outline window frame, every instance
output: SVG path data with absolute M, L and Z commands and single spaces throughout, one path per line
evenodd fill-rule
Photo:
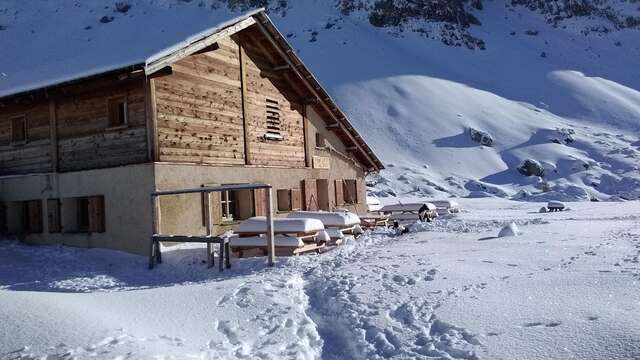
M 118 95 L 107 98 L 107 130 L 117 130 L 127 128 L 129 125 L 129 110 L 128 97 L 125 95 Z M 119 116 L 120 112 L 120 104 L 123 104 L 124 108 L 124 113 L 123 111 L 124 118 L 121 123 L 115 124 L 112 123 L 112 116 Z M 114 112 L 115 108 L 114 103 L 117 103 L 117 111 Z
M 284 139 L 282 124 L 283 116 L 281 108 L 281 101 L 269 97 L 265 97 L 265 132 L 263 138 L 268 141 L 283 141 Z
M 315 147 L 318 149 L 327 149 L 328 147 L 327 143 L 327 139 L 325 135 L 321 132 L 320 131 L 316 131 L 315 134 Z
M 237 194 L 233 191 L 220 191 L 220 212 L 221 210 L 220 218 L 222 223 L 233 223 L 235 220 L 236 212 Z
M 357 184 L 357 179 L 342 179 L 343 189 L 343 201 L 345 205 L 354 205 L 358 203 L 358 199 L 357 192 L 358 191 Z M 351 191 L 349 190 L 353 190 L 353 194 Z
M 28 141 L 28 125 L 27 118 L 26 114 L 19 114 L 21 115 L 16 115 L 9 117 L 10 129 L 10 145 L 25 145 Z M 16 120 L 21 120 L 22 124 L 23 138 L 22 140 L 18 140 L 14 139 L 15 131 L 14 132 Z

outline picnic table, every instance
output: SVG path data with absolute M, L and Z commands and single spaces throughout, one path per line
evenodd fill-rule
M 405 222 L 418 220 L 421 221 L 430 221 L 438 216 L 437 208 L 434 204 L 427 202 L 422 203 L 416 203 L 398 204 L 386 205 L 381 208 L 381 212 L 389 215 L 391 221 Z

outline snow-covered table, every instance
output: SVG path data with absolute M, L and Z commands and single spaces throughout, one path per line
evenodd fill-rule
M 273 219 L 274 243 L 277 255 L 295 255 L 309 251 L 317 251 L 323 247 L 325 242 L 331 238 L 325 231 L 323 223 L 317 219 L 291 218 L 277 218 Z M 265 234 L 267 233 L 267 222 L 266 217 L 261 216 L 249 218 L 240 223 L 234 231 L 235 235 L 231 239 L 231 250 L 237 252 L 241 258 L 247 250 L 257 249 L 265 251 L 267 246 Z
M 416 203 L 398 204 L 386 205 L 382 207 L 381 212 L 390 215 L 390 220 L 401 222 L 413 222 L 417 220 L 424 221 L 430 221 L 438 216 L 437 208 L 434 204 L 427 202 L 423 203 Z
M 332 212 L 324 211 L 293 211 L 288 214 L 288 218 L 294 218 L 315 219 L 321 221 L 324 225 L 325 229 L 334 243 L 338 244 L 344 238 L 344 234 L 348 234 L 357 235 L 362 232 L 360 225 L 361 219 L 353 212 L 337 210 Z

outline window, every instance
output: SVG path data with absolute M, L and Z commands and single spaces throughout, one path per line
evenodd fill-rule
M 22 201 L 23 216 L 22 214 L 22 233 L 26 233 L 30 234 L 37 233 L 41 233 L 43 228 L 42 209 L 42 204 L 41 200 Z
M 322 133 L 318 132 L 316 132 L 315 135 L 315 141 L 316 147 L 320 148 L 324 148 L 327 146 L 326 141 L 326 139 Z
M 357 202 L 357 187 L 356 180 L 343 180 L 343 190 L 344 202 L 347 204 L 356 204 Z
M 292 205 L 291 190 L 287 189 L 278 189 L 277 192 L 277 209 L 278 211 L 282 211 L 284 212 L 292 210 Z
M 267 140 L 281 141 L 283 138 L 281 131 L 281 114 L 279 102 L 270 98 L 266 98 L 266 132 L 263 137 Z
M 77 232 L 88 232 L 90 227 L 89 220 L 89 198 L 79 198 L 75 201 L 77 201 L 76 213 L 77 225 Z
M 233 221 L 236 213 L 236 193 L 233 191 L 225 191 L 220 193 L 221 216 L 223 221 Z
M 27 128 L 26 115 L 18 116 L 10 119 L 11 127 L 11 142 L 17 144 L 23 143 L 27 142 Z
M 106 231 L 105 224 L 105 217 L 104 196 L 99 195 L 97 196 L 66 198 L 62 200 L 62 220 L 65 222 L 61 225 L 65 232 L 70 233 L 91 233 L 96 232 L 101 233 Z
M 49 233 L 59 233 L 61 230 L 60 207 L 60 199 L 47 199 L 47 207 L 48 227 Z
M 128 121 L 128 109 L 127 102 L 125 97 L 119 97 L 117 98 L 113 98 L 108 100 L 108 128 L 126 126 Z

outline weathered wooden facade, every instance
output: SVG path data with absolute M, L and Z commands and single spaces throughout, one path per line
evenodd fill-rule
M 149 194 L 153 191 L 200 186 L 210 184 L 271 183 L 277 191 L 275 208 L 282 214 L 293 209 L 324 209 L 347 208 L 359 212 L 365 211 L 365 173 L 382 169 L 382 164 L 280 34 L 263 12 L 254 12 L 226 26 L 171 51 L 153 55 L 145 62 L 51 86 L 10 95 L 0 99 L 0 233 L 16 235 L 29 242 L 112 248 L 137 253 L 145 253 L 151 229 Z M 203 210 L 198 199 L 175 197 L 162 202 L 163 232 L 198 234 L 203 232 Z M 240 219 L 261 214 L 265 208 L 262 196 L 245 191 L 216 196 L 213 216 L 220 232 Z

